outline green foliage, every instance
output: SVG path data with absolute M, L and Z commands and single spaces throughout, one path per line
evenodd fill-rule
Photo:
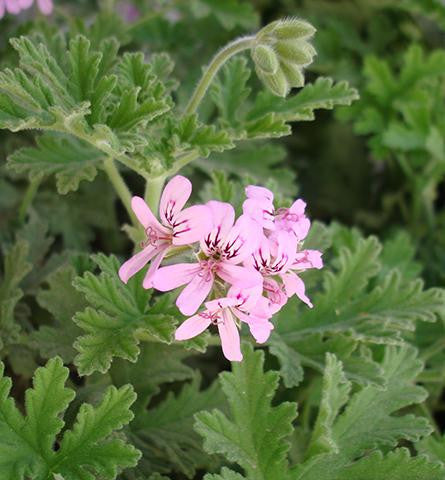
M 1 459 L 0 470 L 3 477 L 12 480 L 29 478 L 45 480 L 51 480 L 55 473 L 65 479 L 81 478 L 87 480 L 94 478 L 93 473 L 108 479 L 115 479 L 120 469 L 135 465 L 140 455 L 138 451 L 123 440 L 111 437 L 112 432 L 120 429 L 132 419 L 133 415 L 129 409 L 135 398 L 132 388 L 128 386 L 117 389 L 111 386 L 105 394 L 101 403 L 96 407 L 86 404 L 81 406 L 72 429 L 64 432 L 59 449 L 54 450 L 55 439 L 65 425 L 60 417 L 74 398 L 76 392 L 64 386 L 69 372 L 57 356 L 35 372 L 33 388 L 26 391 L 26 416 L 22 415 L 15 405 L 13 399 L 8 396 L 11 388 L 11 380 L 3 375 L 3 364 L 1 369 L 0 428 L 1 432 L 0 449 Z
M 286 454 L 289 448 L 288 437 L 292 430 L 292 422 L 296 415 L 296 404 L 285 402 L 276 407 L 270 405 L 278 384 L 278 373 L 270 371 L 263 372 L 264 357 L 262 351 L 253 352 L 251 347 L 244 349 L 244 361 L 240 364 L 233 364 L 233 373 L 220 373 L 220 383 L 230 405 L 231 419 L 229 419 L 219 410 L 197 414 L 195 428 L 204 438 L 204 448 L 210 453 L 222 453 L 232 462 L 237 462 L 242 466 L 248 479 L 277 479 L 285 477 L 287 466 Z
M 53 323 L 50 325 L 43 325 L 30 336 L 35 341 L 40 354 L 44 358 L 50 358 L 57 355 L 61 356 L 67 363 L 72 362 L 76 353 L 73 344 L 81 332 L 72 319 L 74 315 L 86 307 L 86 303 L 83 295 L 75 290 L 72 283 L 77 273 L 75 268 L 72 265 L 68 264 L 62 266 L 47 277 L 48 288 L 39 290 L 36 299 L 40 306 L 50 312 L 53 318 Z
M 5 253 L 4 262 L 3 274 L 0 286 L 0 320 L 1 330 L 0 349 L 2 349 L 7 345 L 16 341 L 20 332 L 20 328 L 15 319 L 14 312 L 17 304 L 23 295 L 23 291 L 19 287 L 20 283 L 30 270 L 31 266 L 28 262 L 29 244 L 24 240 L 19 240 Z
M 197 468 L 207 468 L 211 463 L 211 459 L 203 453 L 200 437 L 193 431 L 194 415 L 200 411 L 218 407 L 219 409 L 223 404 L 222 394 L 216 381 L 208 390 L 200 391 L 200 380 L 195 376 L 191 383 L 185 385 L 176 397 L 171 391 L 163 402 L 155 407 L 141 412 L 130 427 L 129 437 L 143 453 L 143 461 L 139 464 L 138 469 L 145 474 L 153 471 L 166 472 L 173 470 L 182 472 L 189 478 L 193 478 Z
M 15 172 L 27 172 L 31 181 L 39 180 L 44 177 L 55 173 L 58 193 L 63 194 L 77 190 L 80 182 L 84 180 L 93 181 L 97 173 L 97 167 L 104 158 L 103 154 L 83 143 L 72 138 L 50 134 L 44 134 L 36 140 L 37 146 L 32 148 L 28 147 L 17 150 L 8 158 L 9 165 Z
M 130 280 L 126 286 L 118 277 L 119 264 L 116 258 L 99 254 L 92 257 L 95 263 L 100 267 L 101 272 L 98 276 L 88 272 L 75 280 L 74 285 L 76 289 L 84 294 L 87 300 L 92 306 L 76 314 L 74 319 L 77 325 L 86 333 L 77 340 L 74 346 L 79 352 L 75 360 L 81 374 L 89 374 L 95 371 L 106 372 L 110 367 L 113 357 L 120 357 L 135 363 L 140 351 L 139 346 L 140 340 L 145 338 L 167 343 L 171 343 L 176 323 L 175 310 L 166 296 L 149 304 L 151 292 L 142 288 L 140 275 Z
M 400 410 L 412 404 L 422 402 L 427 394 L 423 388 L 414 385 L 413 381 L 422 368 L 422 364 L 416 357 L 416 351 L 411 347 L 386 347 L 382 367 L 387 386 L 383 388 L 371 386 L 366 387 L 352 395 L 343 413 L 338 412 L 348 399 L 349 382 L 344 377 L 341 364 L 332 356 L 328 355 L 325 370 L 321 405 L 306 460 L 294 469 L 291 478 L 306 479 L 375 478 L 403 479 L 406 473 L 413 476 L 408 478 L 437 478 L 444 474 L 441 465 L 429 463 L 425 458 L 411 458 L 406 450 L 396 450 L 384 457 L 379 451 L 369 454 L 372 449 L 395 446 L 401 439 L 414 441 L 429 434 L 431 430 L 427 420 L 410 414 L 406 415 L 395 414 Z
M 415 328 L 417 322 L 432 322 L 444 316 L 444 290 L 435 288 L 424 290 L 423 281 L 403 276 L 408 258 L 395 257 L 387 248 L 381 256 L 382 246 L 375 237 L 363 238 L 357 233 L 349 237 L 341 237 L 349 231 L 334 228 L 333 244 L 338 252 L 333 271 L 326 267 L 323 274 L 323 292 L 314 297 L 315 309 L 300 309 L 298 316 L 294 314 L 298 301 L 291 300 L 279 313 L 275 331 L 271 340 L 272 347 L 271 352 L 277 356 L 282 364 L 282 371 L 287 386 L 296 385 L 302 380 L 301 364 L 323 371 L 325 352 L 335 353 L 342 361 L 348 378 L 361 384 L 372 383 L 379 384 L 383 381 L 379 367 L 365 345 L 382 344 L 403 344 Z M 382 265 L 382 260 L 390 263 Z

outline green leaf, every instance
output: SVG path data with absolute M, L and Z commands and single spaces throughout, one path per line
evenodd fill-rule
M 222 71 L 211 87 L 211 96 L 219 111 L 222 124 L 234 128 L 239 127 L 240 121 L 239 110 L 252 91 L 247 85 L 249 79 L 252 71 L 247 67 L 247 60 L 243 57 L 236 57 L 229 62 L 223 67 Z
M 221 385 L 230 406 L 231 420 L 220 411 L 204 412 L 197 414 L 195 428 L 204 438 L 204 447 L 207 452 L 224 454 L 230 462 L 235 462 L 242 466 L 248 479 L 265 479 L 272 480 L 285 478 L 287 470 L 287 461 L 286 454 L 290 446 L 286 439 L 292 431 L 292 422 L 296 415 L 296 405 L 285 401 L 275 408 L 270 404 L 277 388 L 279 376 L 274 371 L 263 372 L 264 354 L 260 351 L 253 352 L 252 348 L 247 346 L 243 349 L 244 357 L 243 362 L 232 364 L 233 373 L 220 373 Z
M 20 69 L 0 71 L 0 127 L 16 131 L 33 128 L 54 131 L 71 135 L 97 149 L 93 159 L 104 154 L 112 157 L 135 169 L 150 171 L 150 164 L 141 165 L 135 158 L 130 158 L 127 154 L 147 145 L 147 124 L 168 111 L 172 105 L 168 92 L 153 72 L 150 64 L 145 63 L 142 54 L 125 54 L 119 62 L 116 57 L 118 48 L 116 41 L 108 38 L 92 48 L 90 42 L 85 36 L 78 35 L 69 42 L 68 50 L 58 52 L 58 58 L 54 58 L 50 48 L 39 40 L 23 37 L 10 40 L 20 59 Z M 65 192 L 75 188 L 81 178 L 91 179 L 95 173 L 92 160 L 90 167 L 83 161 L 80 178 L 71 179 L 70 173 L 62 174 L 60 165 L 47 165 L 45 170 L 59 173 L 59 189 Z M 68 161 L 65 154 L 63 163 L 72 163 L 71 168 L 76 168 L 74 158 Z
M 19 324 L 15 321 L 14 312 L 17 304 L 23 295 L 23 291 L 19 287 L 21 282 L 31 269 L 31 265 L 28 263 L 29 245 L 25 240 L 19 239 L 10 249 L 5 252 L 3 274 L 0 285 L 0 324 L 1 328 L 0 349 L 3 349 L 6 345 L 16 341 L 20 330 Z
M 140 472 L 146 475 L 153 471 L 165 473 L 172 471 L 182 472 L 189 478 L 193 478 L 197 468 L 206 468 L 212 460 L 203 453 L 200 438 L 193 430 L 194 416 L 197 412 L 213 408 L 221 408 L 224 402 L 221 390 L 216 382 L 210 387 L 204 391 L 200 390 L 200 380 L 196 375 L 192 382 L 183 387 L 180 393 L 176 396 L 170 392 L 162 403 L 151 409 L 146 409 L 137 416 L 130 429 L 129 437 L 133 442 L 143 453 L 143 460 L 138 468 Z
M 402 440 L 414 442 L 427 435 L 433 430 L 426 419 L 409 414 L 402 414 L 403 409 L 411 405 L 423 402 L 426 397 L 426 391 L 414 383 L 417 376 L 423 367 L 422 362 L 418 360 L 416 351 L 413 347 L 407 346 L 401 348 L 386 346 L 382 365 L 386 387 L 367 386 L 355 393 L 347 404 L 343 413 L 338 414 L 338 410 L 345 400 L 348 387 L 337 368 L 337 377 L 332 379 L 337 384 L 329 385 L 324 382 L 323 399 L 332 395 L 336 398 L 331 404 L 331 412 L 321 406 L 319 414 L 320 422 L 328 425 L 328 444 L 330 451 L 335 453 L 317 454 L 317 450 L 307 451 L 311 456 L 305 461 L 294 468 L 291 477 L 297 480 L 339 480 L 345 478 L 355 479 L 361 477 L 345 475 L 348 469 L 362 471 L 360 462 L 365 460 L 356 460 L 373 449 L 382 448 L 386 451 Z
M 445 472 L 443 465 L 436 463 L 431 463 L 424 457 L 411 457 L 408 449 L 404 448 L 400 448 L 384 456 L 379 452 L 375 452 L 350 466 L 343 469 L 340 476 L 336 477 L 339 480 L 347 479 L 374 480 L 416 480 L 420 479 L 437 480 L 442 480 Z
M 406 440 L 415 441 L 431 432 L 431 427 L 426 419 L 412 415 L 396 416 L 392 414 L 405 407 L 417 403 L 421 403 L 426 397 L 426 390 L 412 383 L 423 368 L 422 362 L 417 359 L 415 348 L 406 346 L 402 348 L 387 347 L 382 365 L 387 387 L 383 390 L 370 385 L 354 395 L 345 411 L 337 420 L 334 430 L 334 438 L 342 453 L 352 459 L 367 449 L 377 446 L 393 446 L 402 438 Z
M 142 288 L 141 275 L 137 275 L 125 285 L 118 277 L 119 264 L 116 258 L 99 254 L 92 257 L 94 261 L 100 268 L 102 272 L 98 275 L 88 272 L 74 280 L 74 287 L 80 292 L 84 294 L 87 300 L 93 307 L 89 307 L 75 315 L 74 321 L 86 334 L 78 339 L 74 346 L 78 352 L 75 362 L 81 375 L 90 374 L 95 371 L 106 372 L 110 367 L 113 357 L 119 357 L 135 363 L 140 351 L 139 344 L 141 339 L 145 338 L 171 344 L 177 320 L 175 308 L 167 295 L 162 296 L 159 300 L 149 303 L 151 292 Z
M 81 181 L 93 181 L 97 174 L 97 167 L 105 158 L 104 154 L 82 142 L 64 135 L 45 134 L 36 138 L 36 147 L 28 147 L 17 150 L 8 158 L 8 166 L 17 173 L 28 173 L 31 181 L 55 174 L 58 193 L 63 194 L 77 190 Z
M 351 383 L 347 380 L 343 371 L 342 365 L 333 354 L 326 353 L 326 365 L 323 378 L 323 385 L 321 402 L 317 419 L 312 434 L 310 443 L 307 450 L 306 455 L 309 457 L 323 453 L 340 453 L 333 437 L 333 424 L 341 408 L 345 405 L 349 398 L 349 394 L 351 387 Z
M 196 114 L 185 117 L 177 123 L 173 129 L 174 141 L 181 149 L 192 150 L 196 151 L 199 155 L 205 157 L 209 156 L 211 152 L 221 152 L 227 149 L 233 148 L 234 146 L 227 132 L 223 130 L 218 130 L 213 126 L 204 125 L 198 121 Z
M 204 476 L 204 480 L 245 480 L 246 477 L 243 476 L 227 468 L 223 468 L 220 474 L 207 474 Z
M 24 480 L 31 477 L 36 480 L 52 480 L 56 474 L 67 480 L 81 479 L 94 480 L 93 472 L 108 479 L 114 479 L 120 469 L 135 465 L 139 457 L 139 452 L 122 440 L 110 439 L 112 432 L 121 428 L 133 418 L 129 408 L 136 397 L 129 386 L 117 390 L 113 386 L 107 391 L 102 402 L 97 408 L 84 404 L 79 411 L 73 430 L 65 431 L 58 450 L 54 450 L 55 439 L 65 425 L 60 417 L 74 398 L 74 391 L 64 386 L 69 372 L 58 357 L 48 361 L 47 365 L 36 370 L 33 388 L 26 391 L 25 398 L 26 417 L 22 415 L 8 395 L 11 388 L 11 380 L 3 375 L 3 364 L 0 375 L 0 455 L 2 459 L 0 463 L 0 475 L 11 480 Z
M 73 346 L 74 341 L 82 331 L 76 325 L 73 320 L 75 314 L 86 307 L 86 302 L 82 294 L 75 290 L 72 283 L 76 275 L 76 271 L 74 267 L 68 264 L 61 267 L 48 276 L 47 280 L 48 284 L 48 288 L 39 290 L 36 298 L 39 305 L 51 313 L 54 320 L 54 324 L 41 326 L 39 329 L 31 334 L 31 339 L 36 342 L 40 355 L 44 358 L 49 358 L 56 355 L 60 355 L 67 363 L 73 362 L 76 352 Z
M 249 112 L 248 119 L 252 121 L 262 117 L 268 114 L 274 114 L 276 117 L 284 122 L 297 121 L 306 121 L 314 119 L 314 110 L 319 109 L 332 109 L 338 105 L 349 105 L 355 100 L 359 99 L 357 90 L 349 86 L 347 82 L 340 82 L 333 85 L 333 80 L 329 78 L 320 77 L 312 84 L 306 85 L 300 92 L 293 96 L 285 99 L 279 98 L 267 92 L 260 93 L 253 109 Z

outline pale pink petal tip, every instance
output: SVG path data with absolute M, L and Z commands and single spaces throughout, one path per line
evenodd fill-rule
M 45 15 L 49 15 L 52 13 L 53 9 L 53 4 L 52 0 L 37 0 L 40 11 Z
M 211 322 L 210 317 L 208 318 L 198 314 L 191 317 L 182 323 L 177 329 L 175 333 L 175 338 L 177 341 L 181 341 L 190 339 L 202 333 L 207 329 Z

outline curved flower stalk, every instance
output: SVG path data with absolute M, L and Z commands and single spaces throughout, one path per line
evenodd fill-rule
M 144 228 L 147 237 L 142 250 L 121 266 L 119 274 L 124 283 L 151 261 L 142 286 L 165 292 L 185 286 L 177 298 L 176 305 L 183 314 L 190 317 L 177 329 L 175 337 L 178 341 L 189 339 L 198 335 L 213 325 L 217 327 L 225 357 L 233 362 L 242 360 L 239 331 L 243 323 L 247 325 L 252 335 L 259 344 L 267 341 L 274 327 L 271 318 L 287 301 L 289 297 L 296 295 L 308 306 L 313 307 L 305 292 L 305 285 L 299 274 L 308 268 L 322 268 L 321 251 L 302 249 L 302 243 L 310 228 L 310 222 L 305 213 L 306 204 L 300 199 L 296 200 L 290 208 L 275 208 L 273 192 L 263 187 L 250 185 L 246 189 L 246 199 L 243 205 L 243 214 L 236 220 L 234 207 L 228 203 L 211 200 L 205 205 L 197 205 L 183 209 L 191 194 L 192 186 L 189 180 L 179 175 L 169 181 L 164 190 L 160 201 L 158 221 L 142 198 L 133 196 L 132 204 L 133 211 Z M 182 262 L 160 267 L 167 252 L 177 246 L 185 246 L 194 254 L 195 262 L 186 263 Z M 205 308 L 199 311 L 203 302 Z
M 0 0 L 0 18 L 2 18 L 6 12 L 15 15 L 19 14 L 22 11 L 30 8 L 33 4 L 35 0 Z M 40 11 L 45 15 L 50 15 L 53 10 L 53 0 L 37 0 L 37 4 Z

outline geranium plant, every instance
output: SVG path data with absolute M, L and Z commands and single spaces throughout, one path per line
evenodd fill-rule
M 444 479 L 445 443 L 436 418 L 445 379 L 439 365 L 444 349 L 445 289 L 424 286 L 411 237 L 404 231 L 378 238 L 335 222 L 325 225 L 298 186 L 279 139 L 299 131 L 304 122 L 318 120 L 317 111 L 344 107 L 359 99 L 358 91 L 346 81 L 318 75 L 315 63 L 317 52 L 316 14 L 312 22 L 278 7 L 270 22 L 261 24 L 253 3 L 230 0 L 83 2 L 0 0 L 0 153 L 6 160 L 0 171 L 0 243 L 4 246 L 0 285 L 0 478 L 7 480 L 179 479 L 242 480 Z M 391 139 L 399 141 L 400 127 L 391 122 L 369 130 L 391 150 Z M 375 114 L 359 102 L 345 116 L 359 122 Z M 434 59 L 429 61 L 436 87 L 440 74 Z M 380 102 L 378 107 L 393 117 L 395 111 Z M 376 94 L 370 85 L 365 100 Z M 437 134 L 428 144 L 437 149 Z M 327 51 L 321 42 L 322 63 Z

